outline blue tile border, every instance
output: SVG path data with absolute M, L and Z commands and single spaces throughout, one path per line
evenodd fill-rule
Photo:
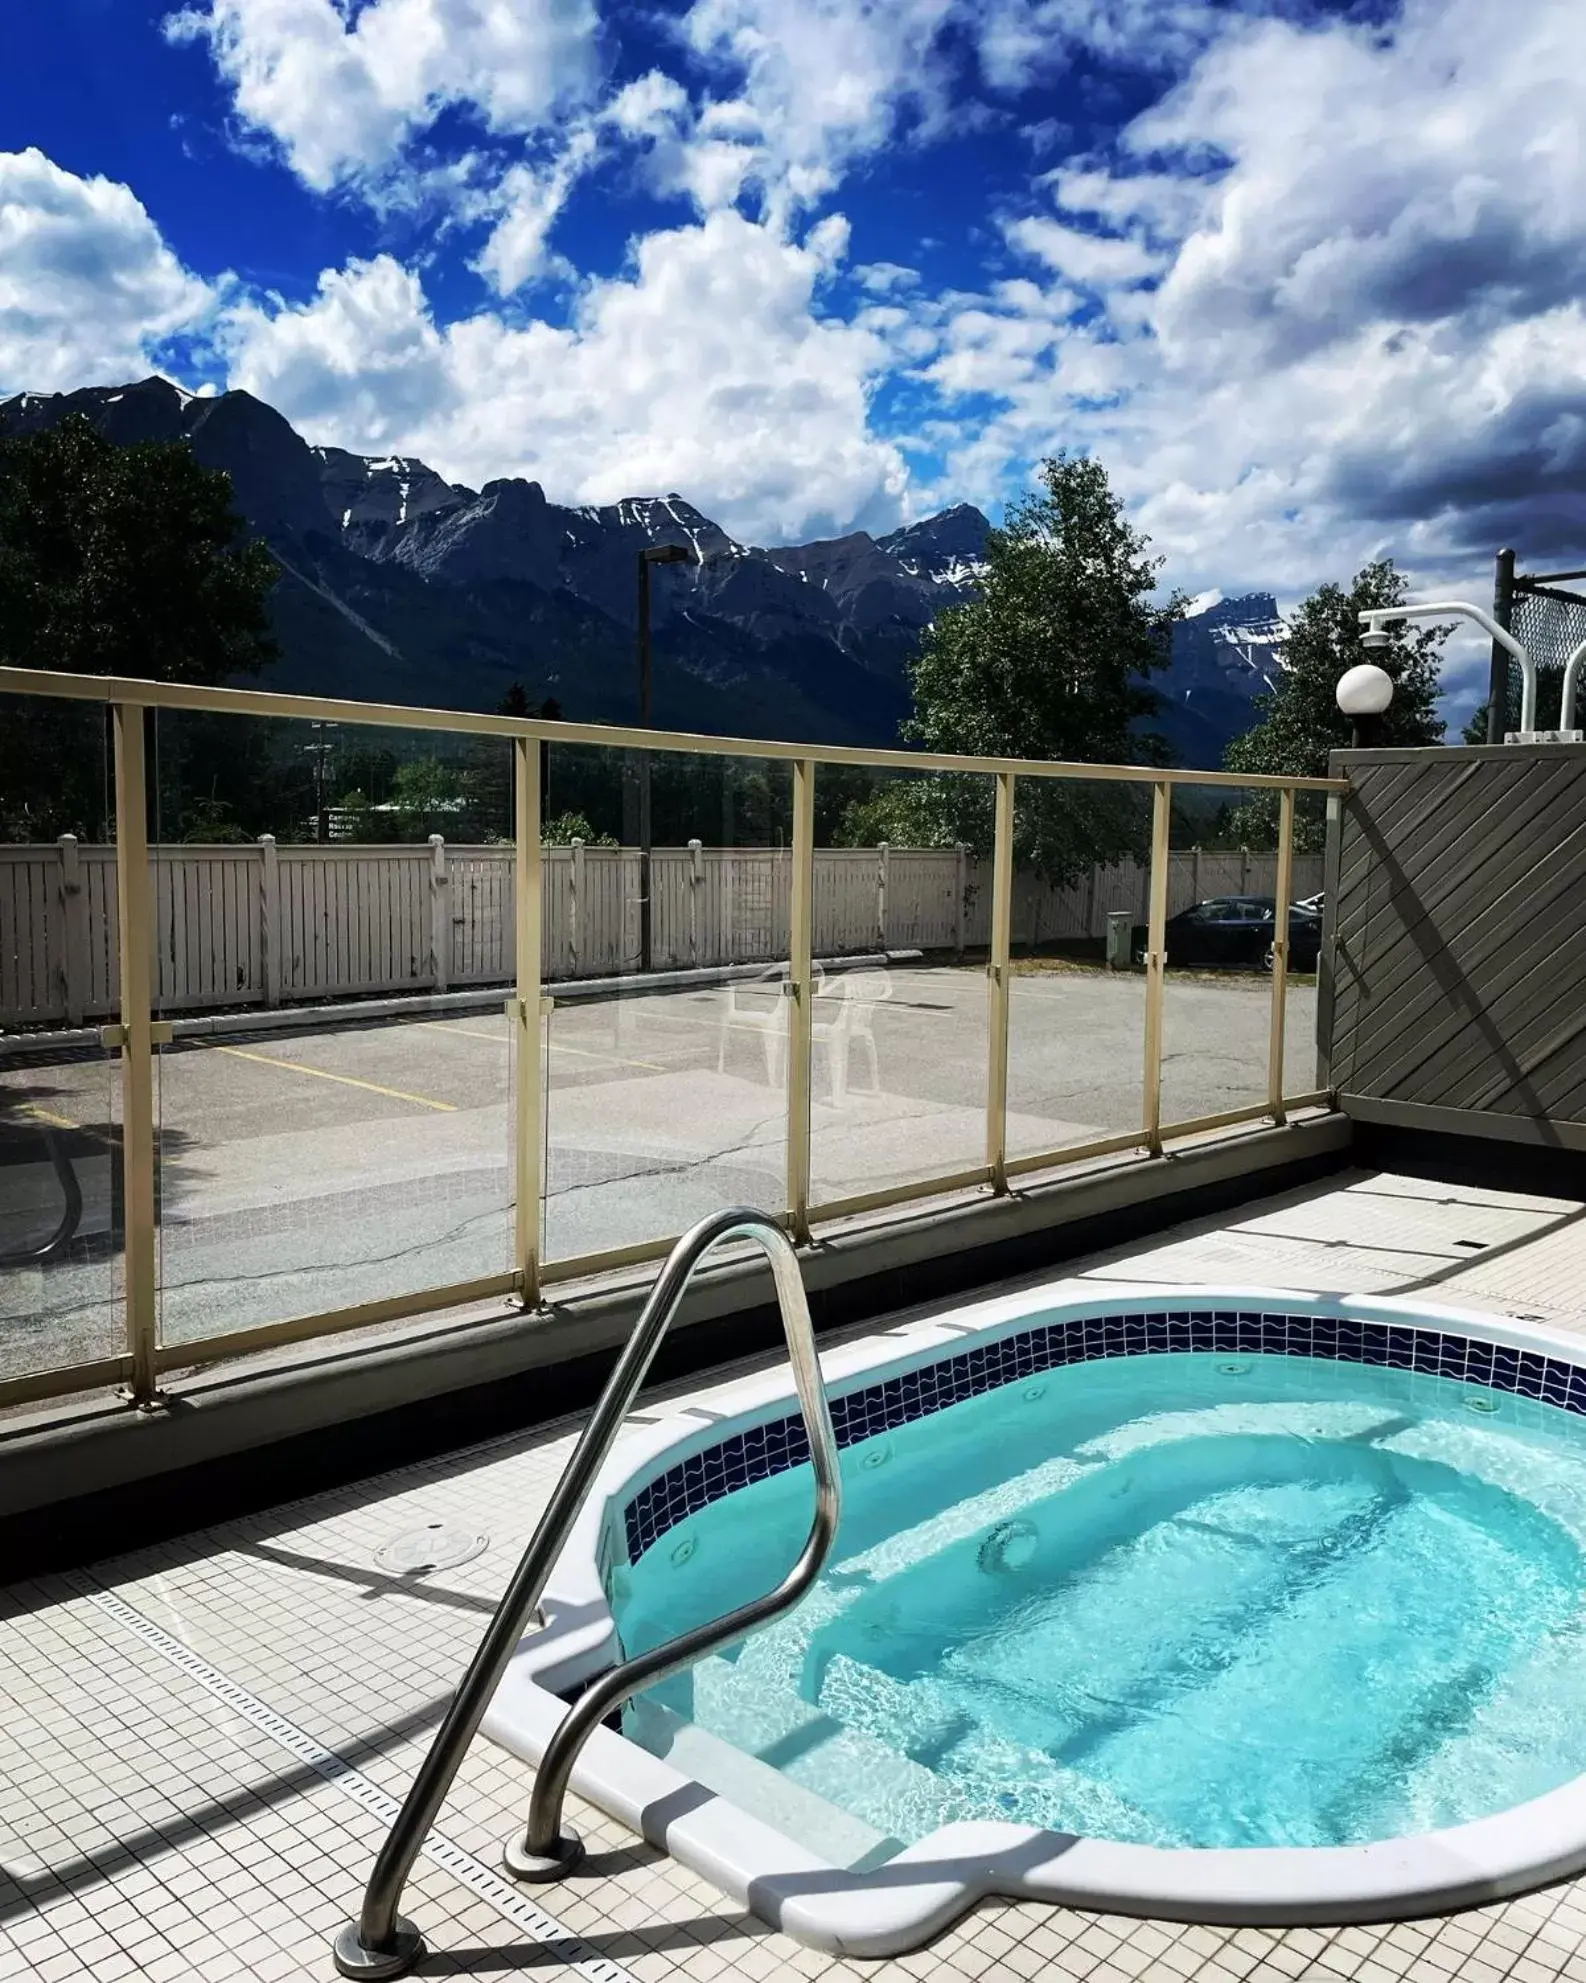
M 1186 1310 L 1079 1318 L 1022 1330 L 831 1399 L 831 1413 L 838 1446 L 848 1446 L 1041 1371 L 1109 1357 L 1181 1353 L 1292 1355 L 1399 1369 L 1469 1382 L 1586 1415 L 1586 1367 L 1430 1328 L 1352 1318 L 1238 1310 Z M 736 1433 L 667 1469 L 630 1499 L 623 1510 L 628 1560 L 634 1563 L 672 1527 L 728 1492 L 802 1464 L 810 1453 L 801 1417 L 796 1412 Z

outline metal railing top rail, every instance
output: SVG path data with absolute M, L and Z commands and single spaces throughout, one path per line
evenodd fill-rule
M 507 1869 L 525 1880 L 557 1879 L 579 1862 L 583 1845 L 561 1829 L 562 1803 L 579 1750 L 610 1707 L 640 1686 L 656 1682 L 792 1607 L 815 1582 L 835 1536 L 841 1503 L 838 1455 L 797 1254 L 775 1217 L 754 1208 L 734 1206 L 699 1221 L 673 1247 L 511 1579 L 371 1871 L 359 1918 L 345 1926 L 333 1942 L 333 1962 L 344 1977 L 389 1978 L 406 1974 L 425 1952 L 422 1936 L 398 1911 L 405 1882 L 510 1658 L 631 1407 L 690 1280 L 705 1255 L 736 1237 L 754 1241 L 769 1259 L 816 1480 L 816 1510 L 808 1538 L 791 1570 L 771 1592 L 609 1671 L 574 1704 L 547 1746 L 537 1772 L 527 1835 L 506 1848 Z
M 637 748 L 675 753 L 814 762 L 919 771 L 1001 774 L 1070 780 L 1342 793 L 1348 789 L 1347 780 L 1071 761 L 972 756 L 900 749 L 726 737 L 593 723 L 574 723 L 398 705 L 0 666 L 0 694 L 66 698 L 152 708 L 350 723 L 382 727 L 531 739 L 553 744 Z

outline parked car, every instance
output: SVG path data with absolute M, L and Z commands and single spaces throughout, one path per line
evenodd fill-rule
M 1272 896 L 1224 896 L 1203 901 L 1168 919 L 1165 930 L 1167 962 L 1171 968 L 1218 966 L 1271 971 L 1273 967 L 1276 905 Z M 1289 968 L 1302 973 L 1315 970 L 1323 928 L 1319 897 L 1312 903 L 1291 903 L 1289 915 Z M 1148 926 L 1136 924 L 1132 932 L 1132 954 L 1136 965 L 1144 965 L 1149 939 Z

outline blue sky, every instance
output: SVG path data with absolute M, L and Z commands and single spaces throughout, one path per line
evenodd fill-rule
M 0 391 L 64 389 L 162 371 L 193 388 L 255 390 L 315 441 L 418 454 L 459 481 L 532 474 L 563 501 L 678 489 L 745 539 L 769 543 L 899 522 L 962 498 L 995 512 L 1058 446 L 1099 452 L 1177 585 L 1192 593 L 1272 589 L 1284 604 L 1376 555 L 1394 554 L 1418 582 L 1481 596 L 1500 542 L 1534 563 L 1586 563 L 1586 5 L 1570 0 L 883 0 L 267 0 L 37 0 L 11 10 L 0 88 Z

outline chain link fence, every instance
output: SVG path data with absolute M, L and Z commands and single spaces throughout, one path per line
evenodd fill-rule
M 1568 658 L 1586 637 L 1586 595 L 1554 584 L 1516 574 L 1509 629 L 1534 660 L 1538 673 L 1537 728 L 1545 730 L 1556 728 L 1559 722 L 1563 674 Z M 1521 679 L 1518 664 L 1511 660 L 1508 672 L 1508 731 L 1519 728 Z

